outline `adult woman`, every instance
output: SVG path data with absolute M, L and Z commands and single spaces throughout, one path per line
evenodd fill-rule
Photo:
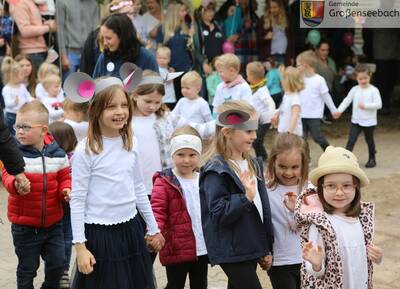
M 334 89 L 334 83 L 337 72 L 336 65 L 333 59 L 329 57 L 330 48 L 330 44 L 325 40 L 321 40 L 319 44 L 315 47 L 315 52 L 318 58 L 318 62 L 317 73 L 324 77 L 324 78 L 327 83 L 330 92 L 333 93 Z

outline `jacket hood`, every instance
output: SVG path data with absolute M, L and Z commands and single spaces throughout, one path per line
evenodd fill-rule
M 36 157 L 40 154 L 51 157 L 64 157 L 66 154 L 59 146 L 52 135 L 48 133 L 45 137 L 44 140 L 44 146 L 42 152 L 41 152 L 35 148 L 29 145 L 24 145 L 17 141 L 17 145 L 18 147 L 22 152 L 25 157 Z

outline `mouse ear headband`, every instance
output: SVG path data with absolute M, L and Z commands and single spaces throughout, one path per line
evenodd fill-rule
M 139 82 L 138 86 L 149 84 L 159 84 L 163 85 L 167 84 L 167 82 L 171 81 L 180 76 L 185 72 L 173 72 L 171 73 L 166 73 L 168 74 L 164 78 L 158 75 L 157 76 L 153 75 L 147 76 L 142 77 L 141 81 Z
M 142 70 L 133 63 L 124 63 L 120 69 L 120 75 L 123 80 L 115 77 L 110 77 L 102 78 L 96 81 L 91 77 L 87 74 L 82 72 L 76 72 L 69 75 L 65 81 L 63 87 L 66 94 L 67 98 L 74 102 L 79 103 L 89 102 L 96 94 L 105 89 L 113 85 L 118 85 L 124 88 L 128 93 L 132 91 L 137 86 L 140 81 L 142 77 Z
M 218 126 L 225 127 L 233 129 L 244 130 L 246 131 L 251 130 L 257 130 L 258 128 L 258 123 L 259 125 L 258 119 L 250 119 L 250 115 L 247 113 L 243 111 L 237 110 L 231 109 L 233 110 L 228 110 L 220 114 L 217 119 L 216 123 Z

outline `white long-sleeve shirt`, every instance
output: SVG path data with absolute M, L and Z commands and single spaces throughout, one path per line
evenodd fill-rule
M 200 97 L 193 99 L 189 99 L 183 96 L 177 103 L 172 113 L 174 113 L 180 116 L 185 118 L 188 122 L 201 123 L 205 123 L 211 121 L 212 119 L 211 111 L 208 102 L 204 98 Z
M 275 112 L 276 106 L 274 101 L 271 96 L 267 87 L 263 86 L 255 91 L 250 99 L 250 103 L 256 110 L 259 113 L 260 117 L 260 122 L 261 124 L 270 123 L 273 116 Z
M 301 118 L 309 118 L 313 119 L 317 118 L 319 119 L 323 117 L 324 108 L 324 104 L 326 104 L 330 111 L 333 112 L 337 111 L 336 107 L 329 92 L 329 89 L 324 78 L 318 74 L 314 74 L 312 77 L 304 76 L 304 89 L 300 92 L 301 104 Z
M 45 98 L 48 97 L 48 93 L 47 92 L 43 86 L 42 83 L 38 83 L 36 86 L 35 91 L 36 98 L 41 101 Z M 62 102 L 65 100 L 64 93 L 63 89 L 61 88 L 59 93 L 57 96 L 57 101 Z
M 227 86 L 227 84 L 223 82 L 221 83 L 217 86 L 215 95 L 213 101 L 213 113 L 217 113 L 218 107 L 226 101 L 235 100 L 245 100 L 249 102 L 250 103 L 252 96 L 252 92 L 250 87 L 246 81 L 242 81 L 244 82 L 237 84 L 233 86 Z
M 64 113 L 63 109 L 61 108 L 61 104 L 56 97 L 51 97 L 47 96 L 43 98 L 42 97 L 41 101 L 45 107 L 46 107 L 49 112 L 49 122 L 50 124 L 56 121 L 60 120 Z
M 377 110 L 382 107 L 382 102 L 380 93 L 378 89 L 374 86 L 370 84 L 367 87 L 363 88 L 358 85 L 353 87 L 348 94 L 343 100 L 338 109 L 340 112 L 344 112 L 349 105 L 353 102 L 352 109 L 352 116 L 351 121 L 355 124 L 366 127 L 373 126 L 377 125 Z M 360 103 L 364 103 L 365 109 L 358 108 Z
M 148 226 L 148 234 L 158 234 L 159 230 L 150 205 L 143 183 L 138 153 L 138 143 L 135 138 L 132 151 L 128 151 L 123 148 L 123 142 L 121 137 L 111 138 L 103 137 L 103 150 L 100 154 L 86 153 L 86 138 L 79 143 L 72 159 L 72 188 L 70 205 L 71 207 L 71 217 L 73 237 L 73 243 L 86 242 L 84 223 L 93 224 L 112 225 L 128 221 L 137 215 L 136 206 L 143 216 Z
M 7 84 L 3 87 L 2 92 L 3 97 L 5 104 L 5 111 L 9 113 L 13 113 L 16 114 L 21 107 L 26 103 L 31 101 L 32 99 L 31 95 L 23 83 L 16 86 L 11 86 Z M 18 101 L 16 101 L 17 99 L 18 97 Z

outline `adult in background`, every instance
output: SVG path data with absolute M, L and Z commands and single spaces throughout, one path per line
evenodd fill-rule
M 145 26 L 147 29 L 147 38 L 149 42 L 150 50 L 154 55 L 157 47 L 157 43 L 156 40 L 158 29 L 161 23 L 162 17 L 162 11 L 161 4 L 160 0 L 146 0 L 145 3 L 146 9 L 147 7 L 147 12 L 143 14 L 143 22 Z

